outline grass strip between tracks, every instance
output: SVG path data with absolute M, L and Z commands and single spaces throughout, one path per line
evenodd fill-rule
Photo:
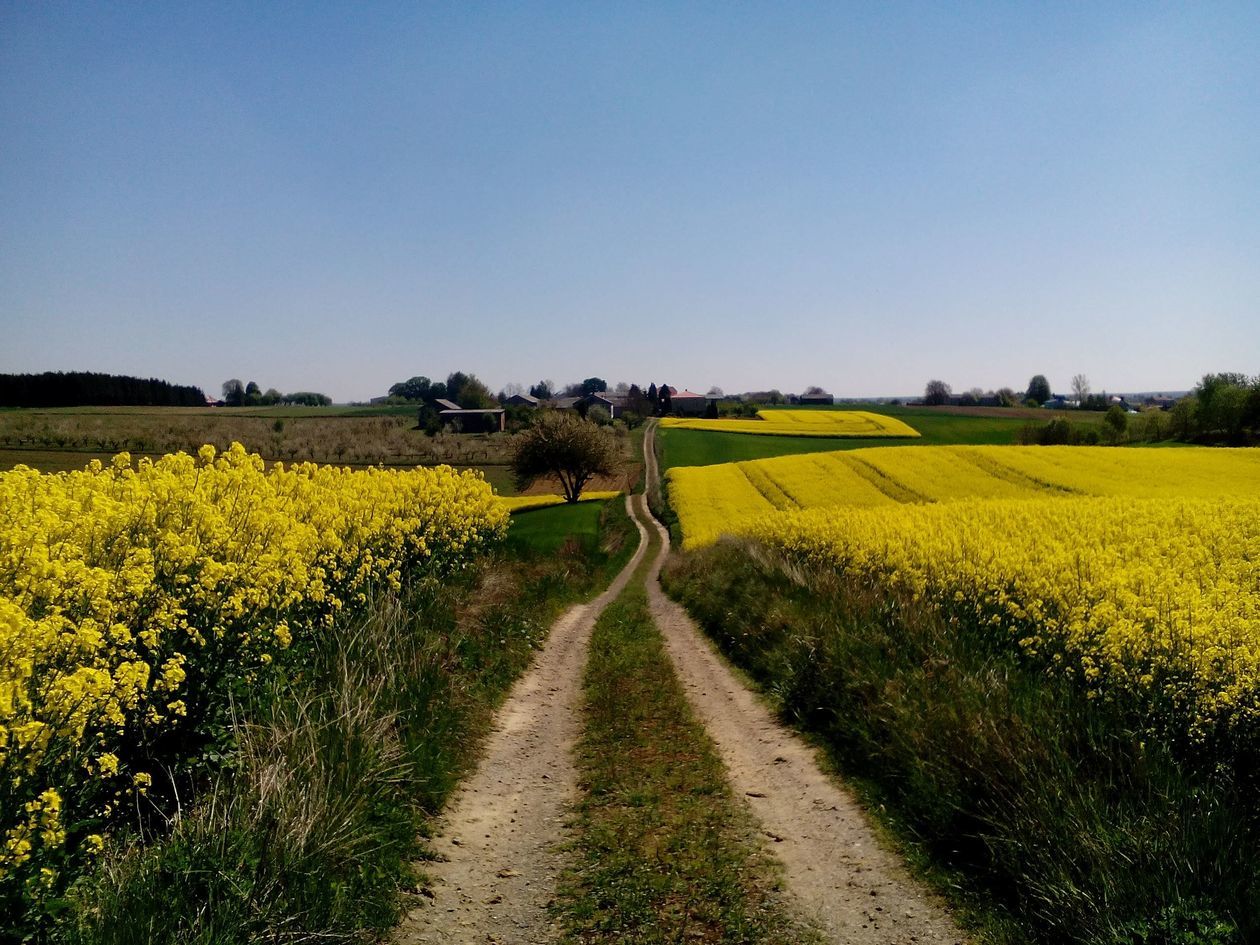
M 570 941 L 645 943 L 691 941 L 746 943 L 796 943 L 817 941 L 811 933 L 786 916 L 778 889 L 776 864 L 758 847 L 751 819 L 731 793 L 713 745 L 691 711 L 648 610 L 642 567 L 626 591 L 605 611 L 595 627 L 584 681 L 587 699 L 586 731 L 578 750 L 582 793 L 577 812 L 574 865 L 564 878 L 557 908 Z M 648 559 L 660 546 L 653 529 Z

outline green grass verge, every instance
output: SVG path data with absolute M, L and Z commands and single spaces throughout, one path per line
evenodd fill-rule
M 565 926 L 567 942 L 670 943 L 680 942 L 793 943 L 818 941 L 789 917 L 780 904 L 775 865 L 758 847 L 749 817 L 731 793 L 714 747 L 691 712 L 648 610 L 645 588 L 639 578 L 606 610 L 595 627 L 586 674 L 587 728 L 579 749 L 583 797 L 577 812 L 576 866 L 564 879 L 556 909 Z
M 1254 853 L 1260 838 L 1254 760 L 1233 761 L 1190 746 L 1157 743 L 1123 706 L 1090 699 L 1070 681 L 1022 659 L 981 625 L 944 617 L 919 602 L 846 581 L 832 569 L 802 567 L 749 545 L 727 543 L 673 559 L 665 582 L 719 646 L 771 696 L 785 718 L 819 739 L 840 771 L 864 791 L 869 807 L 930 861 L 943 892 L 979 923 L 988 942 L 1096 945 L 1233 945 L 1260 940 L 1260 871 Z
M 561 504 L 516 512 L 512 515 L 507 542 L 510 547 L 521 553 L 550 554 L 569 544 L 576 544 L 585 549 L 593 549 L 599 539 L 601 518 L 609 504 L 624 506 L 624 500 L 612 500 Z

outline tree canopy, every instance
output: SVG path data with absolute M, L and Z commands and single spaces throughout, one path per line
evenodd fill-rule
M 1050 385 L 1047 379 L 1044 375 L 1039 374 L 1031 377 L 1026 393 L 1027 399 L 1034 401 L 1039 405 L 1051 399 L 1052 393 Z
M 546 411 L 540 413 L 533 424 L 519 436 L 511 464 L 517 487 L 523 490 L 541 476 L 553 476 L 560 482 L 566 502 L 577 502 L 584 488 L 595 475 L 613 475 L 620 468 L 620 453 L 616 439 L 610 432 L 570 412 Z
M 940 380 L 933 379 L 929 381 L 925 387 L 924 404 L 935 406 L 948 404 L 952 393 L 951 386 Z
M 47 372 L 40 374 L 0 374 L 0 407 L 124 406 L 205 406 L 206 399 L 202 389 L 192 386 L 174 385 L 162 380 L 89 372 Z

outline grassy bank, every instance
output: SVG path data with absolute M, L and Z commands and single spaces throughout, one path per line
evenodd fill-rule
M 788 918 L 779 903 L 773 865 L 758 848 L 748 817 L 726 786 L 723 767 L 701 725 L 694 718 L 649 614 L 644 586 L 635 582 L 605 613 L 595 627 L 585 681 L 588 703 L 586 733 L 579 749 L 583 796 L 579 806 L 576 868 L 566 877 L 558 908 L 570 942 L 656 943 L 698 941 L 789 943 L 815 940 Z
M 1198 757 L 1143 740 L 1123 710 L 1088 698 L 1069 681 L 1046 673 L 993 641 L 981 628 L 945 619 L 910 600 L 846 583 L 835 572 L 794 567 L 753 546 L 728 543 L 678 559 L 666 574 L 667 585 L 726 653 L 774 697 L 786 718 L 823 741 L 840 770 L 864 786 L 873 809 L 887 808 L 897 829 L 949 877 L 945 890 L 981 916 L 990 941 L 1184 945 L 1254 942 L 1260 933 L 1260 873 L 1253 855 L 1260 837 L 1253 786 L 1224 760 Z
M 596 591 L 632 552 L 635 531 L 622 506 L 607 502 L 602 511 L 598 541 L 562 540 L 556 549 L 523 538 L 444 580 L 426 578 L 372 600 L 362 612 L 331 627 L 293 671 L 237 704 L 234 752 L 221 760 L 220 775 L 185 798 L 179 816 L 145 835 L 137 830 L 117 842 L 93 874 L 81 880 L 65 904 L 55 940 L 77 943 L 231 943 L 369 938 L 392 927 L 400 912 L 401 891 L 416 886 L 412 863 L 425 855 L 420 837 L 473 760 L 492 713 L 544 637 L 550 622 L 565 604 Z

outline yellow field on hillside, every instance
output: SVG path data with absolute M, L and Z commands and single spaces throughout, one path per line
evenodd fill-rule
M 893 417 L 860 411 L 794 410 L 763 410 L 758 412 L 759 419 L 731 419 L 665 418 L 660 421 L 663 427 L 682 429 L 767 435 L 780 435 L 814 437 L 843 437 L 866 438 L 876 437 L 915 438 L 921 435 L 907 424 Z
M 1260 450 L 1202 448 L 1147 450 L 1094 447 L 943 446 L 913 449 L 875 448 L 670 470 L 670 500 L 680 519 L 686 548 L 709 544 L 724 534 L 744 534 L 802 564 L 840 572 L 870 588 L 911 596 L 959 621 L 991 629 L 1052 669 L 1072 674 L 1096 697 L 1128 692 L 1200 738 L 1222 725 L 1252 725 L 1260 716 Z
M 783 457 L 710 466 L 673 468 L 669 474 L 671 504 L 680 519 L 686 548 L 706 544 L 725 533 L 737 533 L 760 516 L 775 510 L 847 507 L 866 508 L 911 503 L 932 503 L 966 499 L 1011 499 L 1082 495 L 1145 498 L 1201 498 L 1260 496 L 1260 451 L 1195 448 L 1172 450 L 1143 450 L 1096 447 L 939 446 L 911 450 L 889 447 Z

